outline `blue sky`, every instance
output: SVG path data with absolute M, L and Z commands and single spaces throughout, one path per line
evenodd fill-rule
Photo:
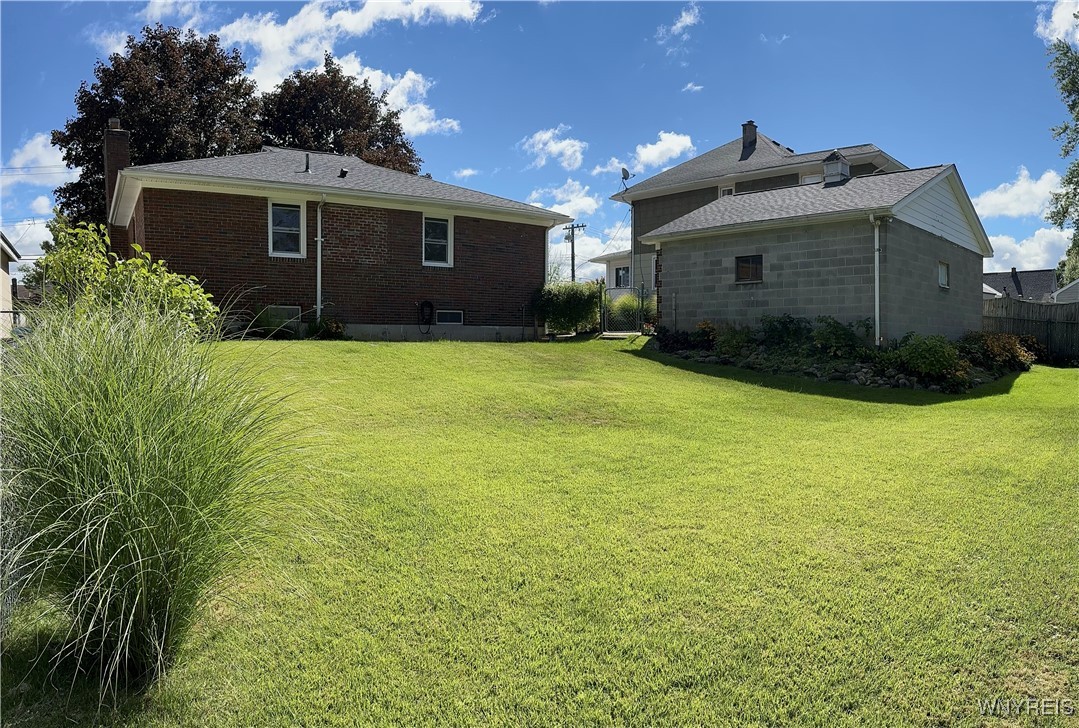
M 618 189 L 618 167 L 624 164 L 645 177 L 737 137 L 743 120 L 756 119 L 761 131 L 800 152 L 871 141 L 910 167 L 955 162 L 998 252 L 985 269 L 1053 267 L 1067 245 L 1070 232 L 1055 231 L 1041 216 L 1065 166 L 1049 130 L 1066 116 L 1047 67 L 1046 40 L 1055 37 L 1079 40 L 1072 16 L 1079 3 L 848 3 L 524 2 L 365 3 L 154 2 L 0 3 L 0 225 L 22 253 L 36 254 L 52 201 L 51 189 L 67 175 L 46 135 L 71 115 L 78 84 L 91 78 L 94 64 L 150 20 L 215 33 L 241 50 L 260 89 L 267 90 L 290 70 L 318 66 L 324 49 L 343 59 L 345 68 L 387 91 L 434 178 L 558 209 L 589 225 L 578 241 L 578 260 L 628 245 L 627 207 L 607 198 Z M 593 276 L 600 268 L 582 263 L 579 274 Z M 553 246 L 553 257 L 565 256 L 565 245 Z

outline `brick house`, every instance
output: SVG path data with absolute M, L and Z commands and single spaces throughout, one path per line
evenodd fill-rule
M 548 229 L 572 218 L 528 204 L 372 165 L 354 157 L 269 147 L 257 153 L 129 167 L 129 135 L 113 119 L 105 133 L 106 203 L 113 249 L 127 252 L 135 242 L 177 272 L 196 276 L 217 301 L 254 314 L 267 310 L 280 320 L 313 321 L 321 315 L 339 320 L 356 338 L 400 340 L 434 338 L 517 340 L 533 338 L 537 332 L 532 297 L 546 282 Z
M 733 324 L 755 324 L 763 314 L 830 315 L 844 321 L 872 319 L 877 342 L 898 338 L 910 331 L 954 337 L 981 328 L 983 258 L 992 256 L 993 250 L 954 165 L 910 169 L 871 144 L 799 154 L 758 132 L 755 122 L 743 123 L 742 137 L 625 189 L 611 199 L 631 204 L 633 225 L 629 272 L 634 285 L 656 288 L 661 325 L 689 330 L 702 320 Z

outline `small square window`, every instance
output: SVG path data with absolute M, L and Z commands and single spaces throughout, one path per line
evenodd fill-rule
M 725 188 L 721 188 L 721 197 L 731 196 L 735 195 L 734 194 L 734 187 L 727 187 Z
M 630 283 L 629 266 L 624 266 L 614 268 L 615 278 L 614 284 L 616 288 L 622 288 L 629 287 Z
M 305 213 L 303 204 L 269 202 L 269 252 L 270 256 L 291 257 L 305 257 L 305 244 L 304 235 Z
M 751 255 L 749 256 L 738 256 L 735 260 L 736 273 L 735 282 L 740 283 L 760 282 L 763 281 L 763 255 Z
M 450 220 L 445 218 L 424 217 L 423 226 L 423 261 L 424 265 L 448 266 L 452 265 L 452 237 Z
M 938 285 L 942 288 L 950 288 L 950 277 L 949 264 L 942 261 L 938 263 Z

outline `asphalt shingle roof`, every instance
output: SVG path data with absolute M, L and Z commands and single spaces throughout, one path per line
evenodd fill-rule
M 663 226 L 641 237 L 645 239 L 709 230 L 728 226 L 823 214 L 850 212 L 891 207 L 945 170 L 944 165 L 850 178 L 842 184 L 808 184 L 722 197 Z
M 741 137 L 633 185 L 625 191 L 629 194 L 651 191 L 673 186 L 705 180 L 725 175 L 750 172 L 775 167 L 821 162 L 836 150 L 832 149 L 798 154 L 790 151 L 765 135 L 758 132 L 756 145 L 749 155 L 744 155 Z M 865 144 L 837 148 L 847 157 L 881 151 L 874 144 Z
M 1056 270 L 1052 269 L 1017 271 L 1013 269 L 1012 271 L 983 273 L 983 282 L 1002 294 L 1013 298 L 1036 301 L 1049 301 L 1052 293 L 1057 290 Z
M 388 169 L 367 163 L 356 157 L 265 146 L 261 152 L 129 167 L 125 171 L 166 173 L 170 175 L 187 175 L 278 184 L 309 185 L 324 188 L 335 188 L 345 192 L 370 193 L 497 208 L 514 212 L 553 217 L 566 217 L 536 206 L 415 175 Z M 305 172 L 305 154 L 310 154 L 310 172 Z M 341 168 L 349 169 L 346 177 L 340 177 Z

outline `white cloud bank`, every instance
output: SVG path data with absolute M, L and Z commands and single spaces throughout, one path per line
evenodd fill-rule
M 1079 0 L 1057 0 L 1050 5 L 1043 5 L 1039 7 L 1039 13 L 1035 28 L 1035 34 L 1047 42 L 1058 40 L 1063 40 L 1070 43 L 1079 43 L 1079 24 L 1074 17 L 1075 13 L 1079 10 Z
M 1032 178 L 1025 167 L 1020 167 L 1016 179 L 984 192 L 974 198 L 973 203 L 979 215 L 984 218 L 1001 217 L 1022 217 L 1031 216 L 1044 217 L 1049 205 L 1052 193 L 1060 190 L 1060 175 L 1053 170 L 1046 170 L 1038 179 Z
M 364 66 L 354 52 L 338 59 L 345 72 L 362 80 L 367 79 L 377 95 L 387 91 L 387 103 L 389 107 L 402 112 L 400 117 L 402 128 L 407 135 L 412 136 L 436 133 L 446 134 L 460 131 L 460 124 L 457 119 L 439 118 L 434 110 L 426 102 L 427 91 L 433 86 L 433 82 L 411 69 L 400 75 L 393 75 L 380 70 Z
M 607 173 L 619 172 L 622 167 L 626 167 L 636 174 L 658 167 L 683 155 L 692 155 L 696 150 L 689 135 L 665 131 L 660 131 L 656 142 L 637 145 L 631 161 L 627 164 L 617 157 L 611 157 L 606 164 L 595 166 L 591 172 L 592 176 Z
M 1010 270 L 1013 266 L 1020 270 L 1053 269 L 1063 257 L 1072 237 L 1073 231 L 1068 229 L 1062 230 L 1055 228 L 1041 228 L 1029 237 L 1021 241 L 1007 235 L 989 236 L 995 253 L 993 258 L 984 260 L 986 272 Z
M 519 146 L 534 157 L 531 167 L 543 167 L 549 159 L 553 158 L 567 171 L 577 170 L 583 164 L 583 152 L 589 145 L 578 139 L 562 136 L 572 128 L 564 124 L 560 124 L 555 128 L 540 130 L 520 141 Z
M 603 202 L 598 195 L 590 195 L 588 186 L 583 185 L 578 181 L 568 177 L 566 181 L 562 186 L 555 188 L 541 188 L 533 190 L 528 197 L 528 203 L 541 205 L 555 211 L 566 215 L 575 218 L 595 213 Z
M 17 185 L 40 188 L 54 188 L 78 178 L 78 171 L 65 168 L 61 150 L 50 143 L 50 135 L 42 132 L 34 135 L 22 145 L 14 150 L 5 165 L 5 171 L 0 174 L 0 193 L 6 198 Z

